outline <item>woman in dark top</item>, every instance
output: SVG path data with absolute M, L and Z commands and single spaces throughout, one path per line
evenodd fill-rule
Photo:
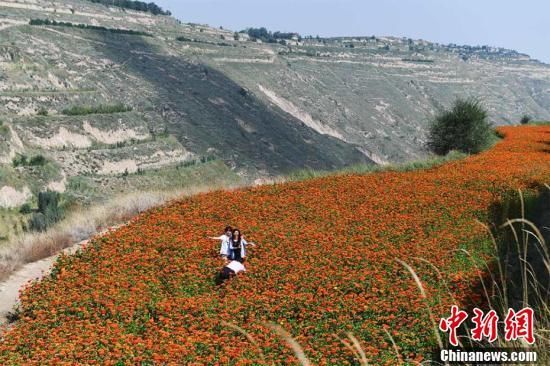
M 247 242 L 244 238 L 239 229 L 233 229 L 232 233 L 227 239 L 222 241 L 220 252 L 221 256 L 225 259 L 226 262 L 232 261 L 234 260 L 243 263 L 246 257 L 246 249 L 247 245 L 255 246 L 256 244 L 252 242 Z
M 247 243 L 242 237 L 239 229 L 234 229 L 231 237 L 229 240 L 229 259 L 237 261 L 243 263 L 245 259 L 246 255 L 246 251 L 245 247 Z

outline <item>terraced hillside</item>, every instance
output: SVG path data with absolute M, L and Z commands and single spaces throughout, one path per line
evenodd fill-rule
M 491 261 L 493 245 L 487 231 L 477 220 L 489 221 L 492 206 L 518 187 L 531 194 L 550 180 L 550 126 L 500 128 L 505 138 L 490 151 L 428 170 L 403 173 L 396 172 L 333 176 L 300 182 L 269 185 L 230 192 L 220 191 L 188 198 L 142 214 L 128 225 L 94 240 L 75 256 L 61 257 L 50 276 L 24 290 L 19 320 L 0 343 L 0 362 L 4 364 L 74 364 L 222 364 L 226 365 L 287 364 L 295 360 L 284 342 L 266 326 L 266 322 L 276 323 L 292 333 L 308 355 L 317 365 L 355 365 L 354 356 L 334 335 L 350 331 L 359 339 L 371 364 L 395 365 L 399 362 L 388 334 L 394 339 L 401 358 L 409 365 L 428 358 L 435 343 L 428 305 L 436 318 L 448 313 L 450 304 L 483 305 L 477 281 L 484 270 L 483 260 Z M 252 249 L 247 262 L 248 272 L 219 288 L 214 283 L 214 275 L 221 265 L 217 245 L 204 238 L 229 223 L 239 226 L 258 246 Z M 416 268 L 428 297 L 423 299 L 409 273 L 396 259 L 402 260 Z M 254 341 L 231 328 L 227 323 L 243 328 Z
M 333 169 L 358 163 L 384 163 L 413 159 L 427 155 L 424 146 L 427 122 L 437 108 L 446 105 L 457 96 L 471 95 L 482 97 L 496 123 L 515 123 L 524 114 L 550 119 L 550 67 L 510 50 L 437 45 L 426 41 L 381 37 L 287 40 L 280 43 L 258 43 L 241 33 L 194 24 L 184 24 L 172 17 L 105 6 L 82 0 L 45 1 L 41 0 L 0 0 L 0 188 L 0 206 L 16 208 L 44 189 L 66 190 L 87 201 L 92 197 L 78 188 L 85 182 L 90 193 L 118 185 L 121 178 L 149 171 L 191 169 L 199 175 L 205 162 L 219 164 L 219 179 L 247 180 L 284 173 L 300 168 Z M 63 110 L 105 108 L 121 104 L 130 111 L 64 116 Z M 44 155 L 49 163 L 42 167 L 13 166 L 13 160 L 22 156 Z
M 284 112 L 266 105 L 252 95 L 244 95 L 241 87 L 223 74 L 200 63 L 191 55 L 180 55 L 166 41 L 185 28 L 172 18 L 109 8 L 86 2 L 55 3 L 55 12 L 48 2 L 0 2 L 0 8 L 7 13 L 1 21 L 2 81 L 0 88 L 2 131 L 0 185 L 5 187 L 3 207 L 17 207 L 30 199 L 32 194 L 45 189 L 72 190 L 76 196 L 90 199 L 89 195 L 78 188 L 83 179 L 92 192 L 115 186 L 121 175 L 130 175 L 151 170 L 173 170 L 182 168 L 202 171 L 203 162 L 218 160 L 223 164 L 216 179 L 243 180 L 228 169 L 237 168 L 249 177 L 257 177 L 307 166 L 328 169 L 370 160 L 353 147 L 337 139 L 317 133 Z M 65 26 L 30 26 L 29 19 L 60 19 L 75 24 L 83 23 L 112 28 L 129 27 L 141 32 L 154 33 L 154 37 L 140 36 L 95 29 L 83 29 Z M 107 107 L 118 104 L 126 105 L 131 111 L 119 113 L 91 113 L 83 115 L 64 115 L 64 110 L 91 107 Z M 47 170 L 39 167 L 12 167 L 12 161 L 22 156 L 44 155 L 49 162 Z M 151 187 L 163 186 L 163 182 L 156 181 Z

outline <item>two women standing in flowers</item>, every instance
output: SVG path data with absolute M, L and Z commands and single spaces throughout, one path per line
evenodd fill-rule
M 209 237 L 212 239 L 221 240 L 220 254 L 224 261 L 224 266 L 217 276 L 215 281 L 217 285 L 221 285 L 226 280 L 237 274 L 246 270 L 243 264 L 246 257 L 246 245 L 256 246 L 253 242 L 248 243 L 242 235 L 239 229 L 234 229 L 229 226 L 226 226 L 224 234 L 218 237 Z
M 244 263 L 246 256 L 246 248 L 248 245 L 255 246 L 256 244 L 252 242 L 247 242 L 242 234 L 239 229 L 234 229 L 229 226 L 227 226 L 224 231 L 225 233 L 218 237 L 209 237 L 212 239 L 221 240 L 220 253 L 221 257 L 224 258 L 225 262 L 236 261 Z

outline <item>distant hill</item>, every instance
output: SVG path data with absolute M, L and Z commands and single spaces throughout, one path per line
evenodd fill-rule
M 447 105 L 457 96 L 480 96 L 490 112 L 491 120 L 499 124 L 516 123 L 524 113 L 539 118 L 550 118 L 550 67 L 517 52 L 502 49 L 435 44 L 426 41 L 387 37 L 303 38 L 293 34 L 273 33 L 268 44 L 242 33 L 195 24 L 184 24 L 162 12 L 140 11 L 85 1 L 0 1 L 0 121 L 0 187 L 6 192 L 0 206 L 18 206 L 43 189 L 69 190 L 79 197 L 102 196 L 106 189 L 117 191 L 130 189 L 127 182 L 134 175 L 162 171 L 179 173 L 183 169 L 200 171 L 214 160 L 242 179 L 272 176 L 302 168 L 334 169 L 359 163 L 384 163 L 414 159 L 427 155 L 424 146 L 427 123 L 437 109 Z M 13 165 L 19 157 L 45 156 L 47 162 L 39 166 Z M 89 111 L 81 114 L 64 115 L 63 110 Z

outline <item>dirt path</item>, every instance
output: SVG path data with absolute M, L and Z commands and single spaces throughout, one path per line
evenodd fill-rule
M 19 291 L 28 281 L 41 278 L 45 273 L 49 272 L 50 269 L 57 256 L 53 256 L 48 258 L 35 262 L 26 265 L 16 272 L 11 275 L 7 280 L 0 285 L 0 325 L 4 324 L 7 320 L 8 313 L 12 311 L 18 302 L 18 297 Z
M 23 288 L 29 281 L 38 280 L 50 273 L 50 271 L 58 256 L 63 253 L 69 255 L 74 253 L 91 239 L 86 239 L 71 246 L 54 255 L 35 262 L 26 264 L 16 271 L 6 280 L 0 283 L 0 327 L 8 322 L 7 315 L 12 312 L 19 302 L 19 290 Z M 119 228 L 126 224 L 119 224 L 102 231 L 93 237 L 101 236 L 109 231 Z
M 25 265 L 15 272 L 5 281 L 0 284 L 0 326 L 7 322 L 7 316 L 19 302 L 19 290 L 30 281 L 40 279 L 49 273 L 56 259 L 61 253 L 72 254 L 89 240 L 85 240 L 63 250 L 62 252 L 52 256 L 35 262 L 29 263 Z

